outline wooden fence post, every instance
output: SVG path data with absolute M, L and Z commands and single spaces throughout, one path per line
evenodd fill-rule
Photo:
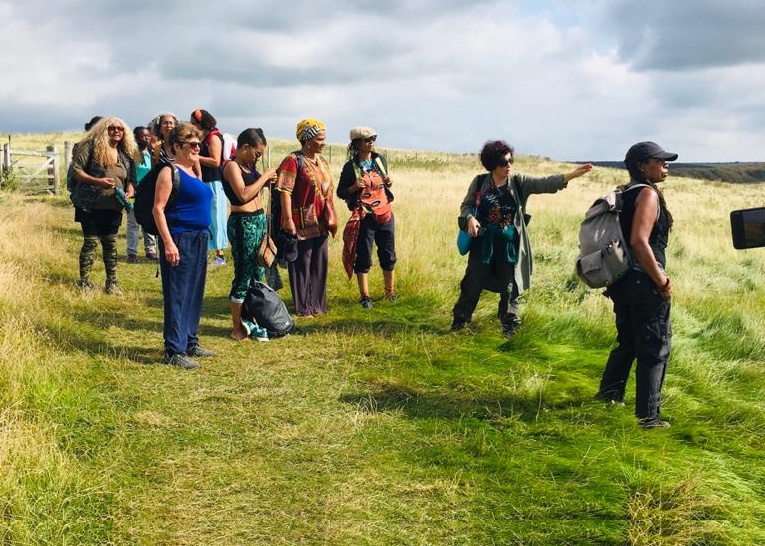
M 48 175 L 49 185 L 52 185 L 53 195 L 59 195 L 60 184 L 59 163 L 58 156 L 55 145 L 50 145 L 45 148 L 50 161 L 48 164 Z
M 72 144 L 68 141 L 64 141 L 64 166 L 67 171 L 72 161 Z
M 2 168 L 2 172 L 5 172 L 9 170 L 11 165 L 10 146 L 8 143 L 3 145 Z

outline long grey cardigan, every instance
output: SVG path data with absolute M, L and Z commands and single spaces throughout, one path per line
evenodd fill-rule
M 519 235 L 518 260 L 515 269 L 515 280 L 519 294 L 528 289 L 533 268 L 533 260 L 527 226 L 527 218 L 525 212 L 526 205 L 528 198 L 531 194 L 555 193 L 568 186 L 563 174 L 541 177 L 534 177 L 522 174 L 513 174 L 509 180 L 509 190 L 518 208 L 519 214 L 515 215 L 514 224 Z M 490 173 L 475 176 L 460 207 L 460 217 L 467 221 L 473 215 L 476 199 L 476 191 L 484 193 L 494 184 Z M 519 186 L 521 195 L 517 195 Z

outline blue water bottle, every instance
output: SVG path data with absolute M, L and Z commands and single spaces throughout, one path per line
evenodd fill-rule
M 115 195 L 120 203 L 124 206 L 127 211 L 130 212 L 133 210 L 134 206 L 132 202 L 130 202 L 126 196 L 125 191 L 121 188 L 115 188 Z

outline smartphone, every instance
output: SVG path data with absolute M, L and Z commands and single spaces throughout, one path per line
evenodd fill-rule
M 735 210 L 730 213 L 730 217 L 733 245 L 735 249 L 744 249 L 761 247 L 765 247 L 765 207 L 759 207 L 747 209 Z

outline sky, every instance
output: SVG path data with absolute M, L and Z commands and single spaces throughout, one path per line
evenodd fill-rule
M 220 129 L 235 135 L 247 127 L 261 127 L 270 138 L 294 139 L 296 123 L 306 117 L 325 121 L 329 142 L 346 143 L 351 126 L 372 126 L 378 133 L 378 147 L 475 153 L 488 140 L 505 139 L 521 154 L 563 160 L 621 160 L 630 144 L 651 139 L 688 162 L 765 161 L 765 3 L 761 0 L 374 0 L 214 0 L 133 0 L 119 3 L 93 0 L 0 0 L 0 132 L 23 133 L 78 130 L 94 115 L 115 115 L 131 126 L 144 125 L 159 112 L 170 111 L 187 120 L 194 109 L 205 108 L 217 118 Z

